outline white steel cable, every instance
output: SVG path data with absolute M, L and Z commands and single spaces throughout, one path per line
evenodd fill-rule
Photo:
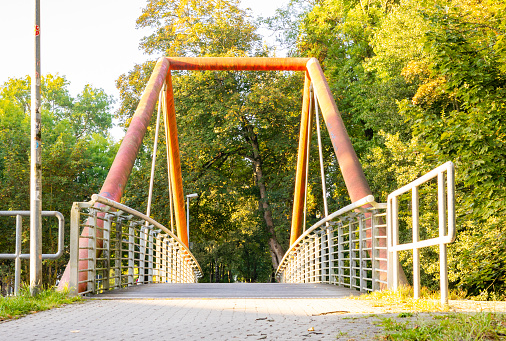
M 321 180 L 322 184 L 322 188 L 324 208 L 324 217 L 328 216 L 327 193 L 326 186 L 324 166 L 323 159 L 323 155 L 321 137 L 321 133 L 319 121 L 319 107 L 316 93 L 314 93 L 314 103 L 316 119 L 317 133 L 320 164 Z M 328 227 L 328 222 L 327 225 Z
M 304 210 L 303 231 L 304 233 L 306 229 L 307 209 L 308 186 L 308 184 L 309 162 L 311 133 L 311 121 L 312 121 L 311 117 L 313 104 L 314 104 L 312 98 L 311 93 L 309 97 L 309 101 L 310 99 L 309 107 L 307 133 L 306 158 L 305 182 L 305 191 Z M 313 88 L 311 83 L 310 88 L 310 94 L 312 91 L 313 93 Z
M 149 189 L 148 200 L 146 212 L 146 216 L 150 216 L 151 207 L 152 201 L 152 196 L 154 181 L 154 175 L 156 163 L 156 159 L 158 139 L 160 122 L 160 114 L 162 106 L 163 91 L 161 91 L 159 97 L 157 115 L 155 133 L 153 149 L 152 164 L 151 169 Z M 146 224 L 147 226 L 147 221 Z
M 148 200 L 146 212 L 146 216 L 150 216 L 152 200 L 152 196 L 154 181 L 154 174 L 156 163 L 156 159 L 158 139 L 159 132 L 160 116 L 161 106 L 162 92 L 161 90 L 159 97 L 157 115 L 155 133 L 153 150 L 150 180 L 148 196 Z M 146 220 L 145 224 L 145 228 L 141 232 L 140 251 L 141 253 L 139 261 L 139 274 L 142 274 L 143 278 L 139 281 L 145 282 L 146 278 L 146 258 L 146 252 L 149 242 L 147 244 L 147 237 L 149 233 L 148 228 L 147 228 L 149 224 Z

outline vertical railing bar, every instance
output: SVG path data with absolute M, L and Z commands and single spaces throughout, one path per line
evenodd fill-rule
M 16 233 L 15 256 L 15 272 L 14 291 L 14 295 L 17 296 L 19 295 L 20 287 L 21 265 L 21 257 L 20 259 L 22 244 L 22 215 L 16 215 Z
M 412 188 L 412 226 L 413 242 L 416 243 L 419 241 L 419 189 L 417 185 Z M 417 299 L 420 297 L 420 291 L 421 287 L 420 278 L 420 250 L 415 246 L 413 249 L 413 280 L 414 298 Z
M 128 277 L 127 286 L 132 286 L 134 283 L 134 231 L 133 222 L 129 221 L 128 232 Z
M 102 279 L 103 283 L 103 290 L 110 290 L 110 276 L 111 268 L 110 264 L 111 260 L 111 249 L 110 251 L 111 245 L 110 241 L 111 229 L 111 215 L 107 214 L 103 223 L 104 230 L 103 233 L 104 240 L 103 243 L 103 247 L 107 250 L 103 250 L 107 253 L 105 255 L 106 261 L 105 272 Z
M 349 249 L 349 275 L 350 273 L 349 282 L 350 288 L 354 287 L 353 286 L 353 280 L 354 276 L 353 271 L 354 257 L 353 246 L 354 248 L 353 242 L 354 244 L 353 229 L 353 225 L 351 219 L 348 222 L 349 237 L 349 241 L 348 245 Z
M 374 209 L 371 213 L 371 263 L 372 273 L 371 271 L 372 279 L 371 277 L 372 282 L 371 287 L 372 291 L 377 291 L 379 288 L 378 281 L 379 277 L 379 273 L 376 266 L 376 255 L 377 251 L 378 243 L 376 239 L 376 232 L 377 226 L 376 222 L 378 218 L 377 215 L 378 211 Z
M 446 233 L 446 209 L 445 184 L 444 173 L 440 172 L 438 175 L 438 205 L 439 227 L 439 236 L 442 241 Z M 447 256 L 447 247 L 445 242 L 441 242 L 439 248 L 440 246 L 440 280 L 441 302 L 444 306 L 448 304 L 448 279 Z
M 80 217 L 80 213 L 79 208 L 77 203 L 73 203 L 71 210 L 70 227 L 70 249 L 69 272 L 69 288 L 70 293 L 77 296 L 79 293 L 79 289 L 78 285 L 79 279 L 79 255 Z
M 88 289 L 91 293 L 95 293 L 97 288 L 96 287 L 96 273 L 95 269 L 96 259 L 96 244 L 97 240 L 96 239 L 97 233 L 96 229 L 97 221 L 96 217 L 97 213 L 97 210 L 93 208 L 90 208 L 91 214 L 89 220 L 90 224 L 89 229 L 90 233 L 89 234 L 90 238 L 88 240 Z
M 358 214 L 357 216 L 359 228 L 359 246 L 358 250 L 359 254 L 359 279 L 360 291 L 365 291 L 364 287 L 365 287 L 364 271 L 363 261 L 363 223 L 362 214 Z
M 139 252 L 138 279 L 138 283 L 140 284 L 144 284 L 145 282 L 145 270 L 146 250 L 146 246 L 147 238 L 146 234 L 147 228 L 145 227 L 140 227 L 139 230 Z
M 392 231 L 392 246 L 397 246 L 399 242 L 399 238 L 398 233 L 399 229 L 398 218 L 398 199 L 396 196 L 392 198 L 392 226 L 393 224 Z M 392 259 L 393 279 L 393 289 L 396 290 L 398 289 L 399 279 L 399 255 L 398 251 L 394 251 Z
M 148 230 L 148 242 L 147 240 L 148 248 L 148 283 L 152 283 L 153 281 L 153 245 L 152 238 L 153 240 L 152 231 L 150 230 Z
M 121 219 L 120 221 L 117 216 L 115 217 L 116 221 L 114 225 L 115 227 L 116 242 L 115 247 L 115 277 L 114 288 L 122 288 L 122 243 L 123 245 L 122 236 L 122 226 Z

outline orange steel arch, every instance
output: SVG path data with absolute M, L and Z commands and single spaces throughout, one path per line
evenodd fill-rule
M 167 108 L 166 112 L 169 158 L 172 165 L 170 174 L 173 186 L 173 197 L 175 204 L 175 217 L 178 238 L 188 247 L 188 238 L 186 230 L 186 220 L 180 163 L 176 120 L 171 77 L 171 70 L 198 70 L 301 71 L 305 73 L 299 145 L 290 240 L 291 247 L 301 234 L 303 218 L 305 191 L 305 171 L 308 158 L 308 135 L 307 128 L 310 116 L 309 109 L 310 83 L 312 82 L 334 149 L 352 203 L 372 193 L 370 189 L 357 156 L 353 148 L 321 67 L 315 58 L 263 58 L 209 57 L 190 58 L 182 57 L 166 57 L 158 60 L 135 112 L 105 181 L 99 194 L 115 201 L 120 201 L 156 104 L 159 93 L 165 82 L 167 86 L 166 99 Z M 68 265 L 60 282 L 61 289 L 69 280 L 69 270 Z M 81 249 L 79 258 L 87 258 L 87 249 Z M 88 236 L 88 230 L 85 226 L 81 236 Z M 79 269 L 87 267 L 86 261 L 79 264 Z M 102 247 L 102 239 L 97 239 L 97 247 Z M 79 280 L 85 279 L 87 273 L 82 272 Z M 87 238 L 80 238 L 80 243 L 87 243 Z
M 301 235 L 305 189 L 305 170 L 308 157 L 307 142 L 307 127 L 309 120 L 309 89 L 311 81 L 318 98 L 322 113 L 352 202 L 371 194 L 361 166 L 350 140 L 320 65 L 315 58 L 258 58 L 216 57 L 169 57 L 159 59 L 116 157 L 100 194 L 117 201 L 121 199 L 122 194 L 156 103 L 157 97 L 163 83 L 167 83 L 166 101 L 167 105 L 168 139 L 169 156 L 171 164 L 171 179 L 174 187 L 173 196 L 175 207 L 175 217 L 178 236 L 187 246 L 186 217 L 179 154 L 178 138 L 171 78 L 171 70 L 228 70 L 273 71 L 277 70 L 305 72 L 305 77 L 295 189 L 290 240 L 290 246 Z

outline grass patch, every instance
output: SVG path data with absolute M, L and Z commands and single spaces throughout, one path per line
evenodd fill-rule
M 506 340 L 506 315 L 494 313 L 483 313 L 471 314 L 457 313 L 434 316 L 431 318 L 423 318 L 412 321 L 407 321 L 399 322 L 398 320 L 390 318 L 383 318 L 379 324 L 384 328 L 387 333 L 379 338 L 382 340 L 404 340 L 408 341 L 412 340 L 421 341 L 444 340 L 460 340 L 465 341 L 484 340 Z
M 0 297 L 0 321 L 17 318 L 22 316 L 40 311 L 46 310 L 82 300 L 80 296 L 74 297 L 70 296 L 67 291 L 63 292 L 57 292 L 53 289 L 46 289 L 40 292 L 37 296 L 33 297 L 30 294 L 28 287 L 23 287 L 20 291 L 20 295 L 18 296 Z
M 413 299 L 413 287 L 403 286 L 396 290 L 389 290 L 377 291 L 353 297 L 353 299 L 366 300 L 374 301 L 374 307 L 389 307 L 398 310 L 402 310 L 418 312 L 448 311 L 450 307 L 441 305 L 439 293 L 430 291 L 424 288 L 421 289 L 420 299 Z

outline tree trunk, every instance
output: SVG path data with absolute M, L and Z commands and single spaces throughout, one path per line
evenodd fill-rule
M 277 240 L 271 211 L 267 196 L 267 192 L 262 167 L 262 159 L 260 154 L 258 140 L 256 134 L 255 134 L 251 125 L 247 124 L 245 126 L 247 133 L 248 131 L 247 139 L 252 148 L 252 160 L 254 169 L 253 169 L 256 181 L 260 194 L 259 201 L 259 205 L 262 210 L 266 228 L 269 236 L 268 243 L 271 256 L 272 265 L 275 270 L 277 269 L 285 253 L 285 251 Z

